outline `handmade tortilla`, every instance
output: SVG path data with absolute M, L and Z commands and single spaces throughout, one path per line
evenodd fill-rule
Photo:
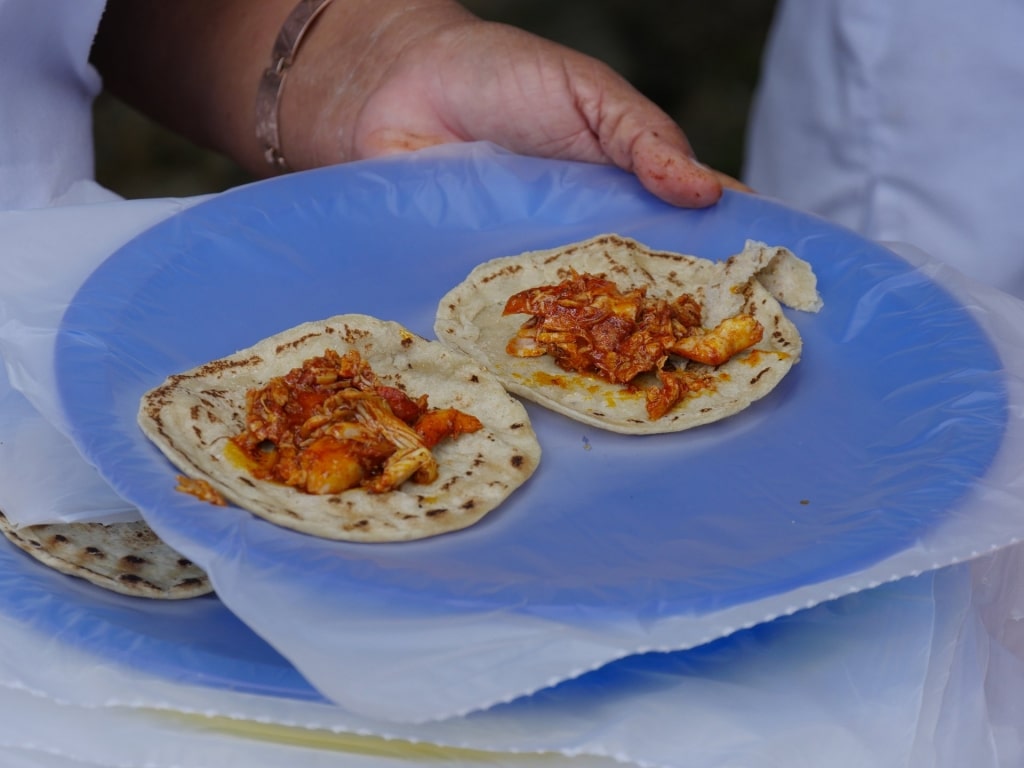
M 98 586 L 124 595 L 160 599 L 182 599 L 200 596 L 211 592 L 212 588 L 205 572 L 164 543 L 144 521 L 106 523 L 56 523 L 16 527 L 0 512 L 0 531 L 18 547 L 46 565 L 62 573 L 80 578 Z
M 822 305 L 812 268 L 787 249 L 750 241 L 740 253 L 723 262 L 652 250 L 630 238 L 609 234 L 567 246 L 494 259 L 478 266 L 439 302 L 434 329 L 440 341 L 477 359 L 498 377 L 508 390 L 583 423 L 621 433 L 648 434 L 680 431 L 731 416 L 769 393 L 801 357 L 802 341 L 796 326 L 784 315 L 780 301 L 795 309 L 816 312 Z M 568 277 L 571 271 L 605 275 L 623 290 L 644 285 L 651 297 L 674 298 L 685 292 L 694 295 L 703 306 L 703 325 L 708 328 L 740 312 L 752 314 L 765 328 L 762 342 L 715 368 L 675 358 L 678 365 L 715 376 L 715 388 L 685 399 L 656 421 L 648 418 L 643 391 L 607 382 L 593 375 L 564 371 L 550 355 L 522 359 L 506 353 L 506 346 L 526 317 L 501 313 L 510 295 L 536 286 L 555 284 Z
M 457 530 L 477 522 L 529 478 L 540 460 L 540 448 L 524 407 L 473 359 L 414 334 L 398 324 L 352 313 L 301 325 L 268 338 L 250 348 L 172 377 L 143 397 L 138 418 L 142 430 L 180 470 L 191 477 L 205 479 L 228 500 L 273 523 L 319 537 L 360 542 L 382 542 L 412 540 Z M 279 483 L 259 480 L 224 456 L 224 445 L 245 426 L 245 392 L 302 365 L 303 361 L 323 354 L 330 347 L 341 353 L 355 348 L 385 384 L 406 390 L 412 396 L 427 394 L 431 408 L 454 407 L 477 417 L 484 425 L 481 430 L 443 441 L 433 449 L 439 466 L 439 477 L 428 485 L 408 481 L 395 491 L 372 493 L 357 487 L 337 494 L 313 495 Z

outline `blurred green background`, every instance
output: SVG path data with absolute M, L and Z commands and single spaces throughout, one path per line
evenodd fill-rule
M 513 24 L 582 51 L 608 63 L 682 124 L 698 156 L 705 162 L 737 177 L 742 169 L 744 131 L 763 47 L 774 6 L 773 0 L 544 0 L 464 0 L 463 4 L 483 18 Z M 94 109 L 98 180 L 128 198 L 179 196 L 219 191 L 251 180 L 226 158 L 200 149 L 162 129 L 107 95 L 101 95 Z

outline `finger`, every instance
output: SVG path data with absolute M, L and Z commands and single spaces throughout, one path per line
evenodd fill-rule
M 723 187 L 739 183 L 697 161 L 690 152 L 688 144 L 679 136 L 664 137 L 659 131 L 647 131 L 636 138 L 632 145 L 630 161 L 633 171 L 645 188 L 666 202 L 677 206 L 696 208 L 712 205 L 720 199 Z
M 626 81 L 610 70 L 592 62 L 585 75 L 575 83 L 579 107 L 611 162 L 634 173 L 645 187 L 656 196 L 672 204 L 684 207 L 702 207 L 714 204 L 721 197 L 723 182 L 718 173 L 697 161 L 682 129 L 663 111 Z

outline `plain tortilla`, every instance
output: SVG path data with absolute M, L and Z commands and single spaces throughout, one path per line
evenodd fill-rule
M 0 530 L 12 543 L 44 564 L 62 573 L 83 579 L 93 584 L 124 595 L 160 599 L 185 599 L 207 594 L 213 591 L 206 573 L 196 565 L 169 547 L 142 521 L 106 523 L 90 522 L 42 524 L 16 527 L 0 512 Z
M 457 530 L 477 522 L 527 480 L 540 460 L 540 447 L 524 407 L 475 361 L 434 341 L 425 340 L 396 323 L 352 313 L 301 325 L 266 339 L 248 349 L 172 377 L 143 397 L 138 418 L 142 430 L 181 471 L 193 478 L 205 479 L 230 501 L 275 524 L 324 538 L 364 542 L 406 541 Z M 358 488 L 331 495 L 312 495 L 278 483 L 258 480 L 223 456 L 226 441 L 245 427 L 245 392 L 302 365 L 305 360 L 321 355 L 330 347 L 340 352 L 356 349 L 383 382 L 417 396 L 427 394 L 430 407 L 455 407 L 479 418 L 484 428 L 441 443 L 433 449 L 440 475 L 431 485 L 407 482 L 392 492 L 373 494 Z
M 720 262 L 675 253 L 654 251 L 632 239 L 610 234 L 563 247 L 498 258 L 479 265 L 439 302 L 434 331 L 442 342 L 479 360 L 512 392 L 586 424 L 625 434 L 651 434 L 684 430 L 733 415 L 771 392 L 801 356 L 802 342 L 798 330 L 784 314 L 779 299 L 794 308 L 814 312 L 822 306 L 812 268 L 787 249 L 749 241 L 742 252 Z M 526 319 L 526 315 L 501 315 L 507 299 L 517 292 L 541 285 L 555 284 L 570 276 L 570 271 L 605 275 L 624 290 L 646 285 L 650 297 L 672 298 L 690 292 L 703 306 L 703 324 L 709 328 L 741 311 L 754 315 L 766 329 L 761 342 L 716 368 L 676 359 L 677 364 L 716 377 L 715 389 L 685 399 L 659 420 L 648 419 L 643 392 L 559 368 L 551 356 L 520 358 L 507 354 L 506 345 Z

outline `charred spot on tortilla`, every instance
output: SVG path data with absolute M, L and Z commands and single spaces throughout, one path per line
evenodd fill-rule
M 320 537 L 359 542 L 407 541 L 454 531 L 476 523 L 530 477 L 540 460 L 540 447 L 524 407 L 485 368 L 468 356 L 416 335 L 399 324 L 352 313 L 309 323 L 276 334 L 247 349 L 171 377 L 142 397 L 138 418 L 142 430 L 183 474 L 208 483 L 228 501 L 282 527 Z M 282 411 L 270 402 L 276 397 L 290 398 L 289 390 L 299 397 L 293 406 L 303 418 L 280 422 L 292 443 L 277 443 L 273 462 L 281 462 L 286 451 L 311 449 L 307 437 L 321 440 L 305 465 L 283 463 L 298 470 L 293 482 L 257 468 L 264 437 L 260 420 L 280 416 Z M 338 447 L 347 439 L 375 440 L 388 475 L 369 461 L 367 448 Z M 367 458 L 353 476 L 365 473 L 372 485 L 343 483 L 337 467 L 352 467 L 351 457 Z M 311 466 L 328 482 L 322 487 L 303 485 Z M 447 514 L 424 515 L 426 500 Z M 249 401 L 266 396 L 264 407 L 253 410 Z M 219 398 L 202 398 L 211 389 L 224 393 Z M 205 426 L 197 432 L 191 428 L 198 422 Z
M 748 241 L 743 250 L 722 262 L 648 248 L 635 240 L 610 234 L 562 247 L 498 258 L 479 265 L 439 302 L 434 324 L 437 338 L 479 360 L 502 381 L 509 391 L 583 423 L 626 434 L 647 434 L 685 430 L 730 416 L 769 393 L 799 359 L 802 342 L 797 328 L 784 313 L 779 298 L 795 309 L 814 312 L 823 306 L 811 267 L 786 248 Z M 755 361 L 764 363 L 755 377 L 741 370 Z

